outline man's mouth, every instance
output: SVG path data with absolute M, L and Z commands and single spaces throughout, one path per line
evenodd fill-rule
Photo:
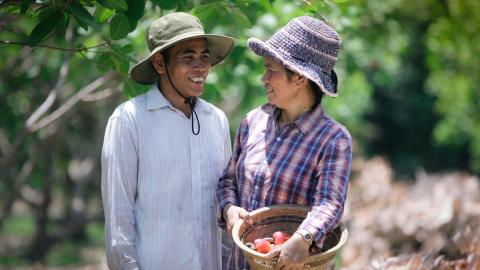
M 189 77 L 189 80 L 196 84 L 200 84 L 204 83 L 205 79 L 204 77 Z

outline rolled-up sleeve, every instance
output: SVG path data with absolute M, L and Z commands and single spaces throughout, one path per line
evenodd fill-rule
M 318 181 L 313 198 L 313 205 L 305 220 L 300 225 L 299 230 L 306 230 L 313 234 L 315 241 L 320 247 L 327 233 L 331 231 L 340 224 L 348 189 L 348 181 L 350 173 L 352 154 L 352 143 L 350 135 L 345 131 L 335 136 L 328 144 L 317 166 L 317 176 Z
M 138 165 L 137 138 L 135 130 L 132 124 L 118 116 L 112 116 L 109 120 L 106 130 L 104 140 L 101 163 L 102 167 L 102 198 L 105 216 L 105 249 L 108 265 L 110 269 L 139 269 L 138 261 L 135 246 L 135 215 L 134 210 L 137 182 L 137 169 Z

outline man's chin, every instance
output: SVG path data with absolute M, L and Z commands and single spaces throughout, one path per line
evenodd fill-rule
M 197 85 L 193 87 L 192 91 L 195 96 L 200 96 L 204 93 L 205 89 L 203 85 L 201 86 L 197 86 Z

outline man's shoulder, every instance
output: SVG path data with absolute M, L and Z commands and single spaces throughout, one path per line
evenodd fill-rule
M 147 92 L 130 99 L 125 101 L 119 105 L 117 106 L 112 115 L 112 117 L 130 117 L 136 115 L 137 112 L 146 108 L 146 99 L 147 101 L 148 90 Z
M 200 101 L 204 107 L 203 109 L 207 111 L 212 113 L 212 114 L 222 118 L 226 118 L 226 114 L 225 113 L 222 109 L 211 103 L 205 100 L 200 98 Z

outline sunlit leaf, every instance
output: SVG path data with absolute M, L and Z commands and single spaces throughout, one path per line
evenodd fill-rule
M 106 8 L 103 6 L 98 5 L 96 8 L 93 16 L 95 17 L 96 21 L 100 22 L 98 23 L 103 23 L 107 21 L 116 13 L 110 9 Z

